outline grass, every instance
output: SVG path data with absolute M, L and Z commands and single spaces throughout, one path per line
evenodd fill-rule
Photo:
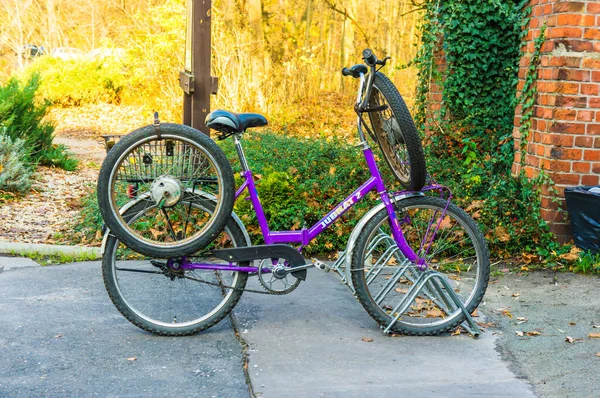
M 93 261 L 98 259 L 98 256 L 94 253 L 89 252 L 71 253 L 61 253 L 57 252 L 53 253 L 46 253 L 35 251 L 10 251 L 11 256 L 28 258 L 36 262 L 42 266 L 51 265 L 67 264 L 76 262 Z

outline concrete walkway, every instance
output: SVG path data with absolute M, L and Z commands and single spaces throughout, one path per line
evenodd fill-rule
M 311 270 L 305 283 L 290 295 L 274 297 L 248 293 L 243 296 L 233 316 L 241 338 L 237 338 L 230 319 L 197 336 L 178 338 L 157 337 L 142 331 L 125 320 L 112 305 L 103 287 L 99 261 L 58 266 L 9 268 L 14 259 L 0 256 L 0 266 L 6 270 L 0 273 L 0 397 L 43 396 L 49 397 L 78 396 L 128 397 L 167 396 L 198 397 L 241 397 L 255 395 L 259 397 L 411 397 L 452 396 L 523 397 L 534 396 L 529 385 L 511 373 L 495 349 L 495 336 L 488 332 L 477 340 L 467 336 L 445 337 L 386 337 L 350 293 L 333 275 Z M 249 387 L 244 372 L 245 354 L 248 361 Z M 371 342 L 362 341 L 363 337 L 373 338 Z

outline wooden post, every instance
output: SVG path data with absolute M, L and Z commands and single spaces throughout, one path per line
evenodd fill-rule
M 217 78 L 211 76 L 211 0 L 187 0 L 187 20 L 185 70 L 180 73 L 179 81 L 184 93 L 183 123 L 199 130 L 209 135 L 209 130 L 204 123 L 205 117 L 210 111 L 210 94 L 216 94 L 217 88 Z

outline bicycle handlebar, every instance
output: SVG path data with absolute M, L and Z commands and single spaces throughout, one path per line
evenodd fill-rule
M 363 52 L 362 54 L 366 64 L 369 66 L 373 66 L 375 65 L 377 61 L 377 57 L 373 54 L 372 50 L 368 49 L 363 50 Z

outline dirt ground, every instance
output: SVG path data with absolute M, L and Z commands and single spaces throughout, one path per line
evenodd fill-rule
M 509 274 L 492 280 L 480 309 L 499 327 L 489 332 L 499 333 L 498 350 L 516 374 L 528 379 L 533 385 L 537 394 L 542 397 L 597 397 L 600 390 L 600 378 L 597 373 L 600 363 L 600 278 L 572 274 L 537 271 L 529 274 Z

